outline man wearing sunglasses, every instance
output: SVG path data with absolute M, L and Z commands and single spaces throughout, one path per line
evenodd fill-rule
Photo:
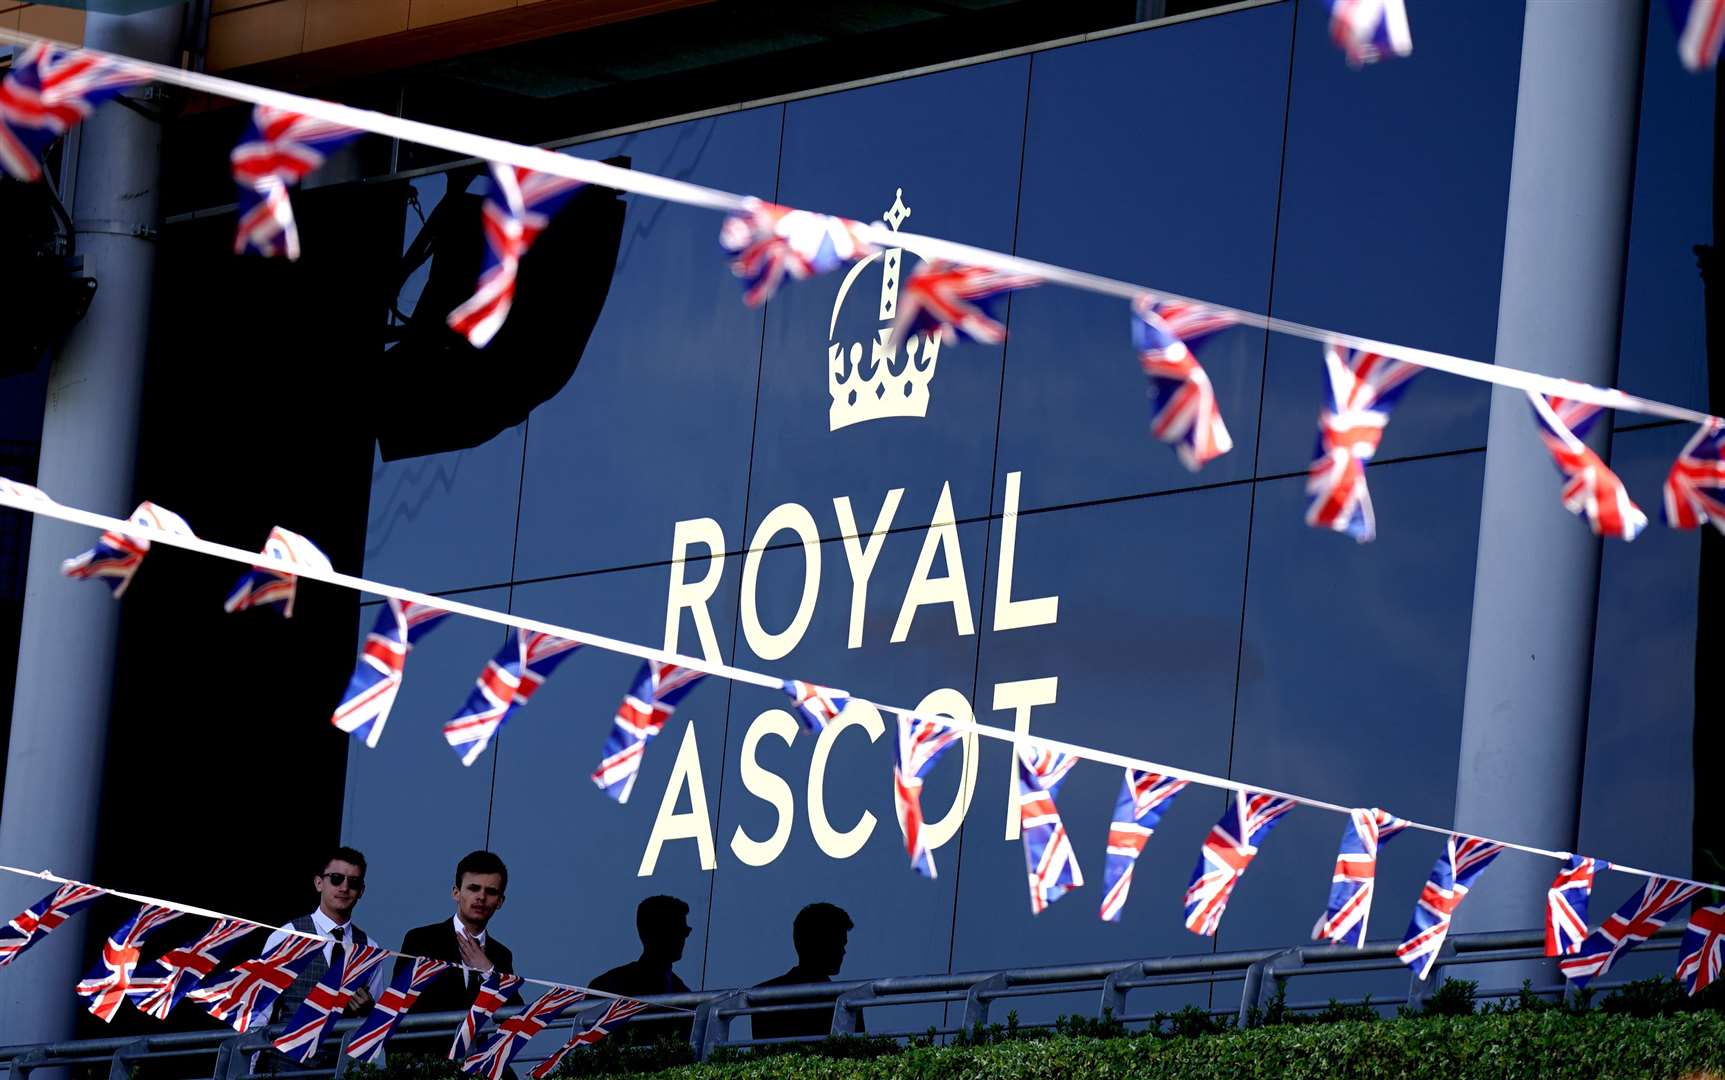
M 353 921 L 353 911 L 365 891 L 366 859 L 359 851 L 346 846 L 333 849 L 312 880 L 319 904 L 310 914 L 297 917 L 270 937 L 264 946 L 267 951 L 286 939 L 288 929 L 317 934 L 334 939 L 315 955 L 305 970 L 280 997 L 274 1011 L 274 1020 L 286 1021 L 329 970 L 339 965 L 354 946 L 369 944 L 368 936 Z M 368 1011 L 386 986 L 389 964 L 378 964 L 367 985 L 356 990 L 344 1013 L 350 1017 Z

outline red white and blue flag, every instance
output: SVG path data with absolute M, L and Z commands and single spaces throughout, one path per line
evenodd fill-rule
M 1667 0 L 1678 32 L 1679 55 L 1685 67 L 1692 72 L 1698 72 L 1716 66 L 1725 34 L 1725 0 Z
M 405 663 L 411 647 L 443 621 L 450 613 L 431 606 L 389 598 L 381 607 L 376 621 L 359 655 L 354 672 L 340 702 L 331 717 L 331 723 L 339 729 L 363 740 L 368 747 L 377 747 L 404 678 Z
M 98 579 L 108 585 L 115 600 L 123 595 L 150 549 L 150 540 L 109 530 L 103 532 L 93 547 L 62 562 L 61 573 L 75 579 Z M 131 523 L 182 536 L 194 535 L 188 524 L 178 515 L 146 500 L 136 508 L 130 518 Z
M 485 976 L 467 1015 L 457 1030 L 447 1060 L 465 1062 L 479 1032 L 496 1011 L 510 1001 L 524 981 L 523 977 L 494 971 Z
M 1330 0 L 1330 30 L 1333 41 L 1345 52 L 1350 66 L 1359 67 L 1388 56 L 1403 57 L 1411 54 L 1412 42 L 1408 19 L 1403 0 Z
M 128 995 L 139 1010 L 157 1019 L 165 1020 L 176 1005 L 215 971 L 223 954 L 234 942 L 259 928 L 256 924 L 233 919 L 223 919 L 216 922 L 200 937 L 144 965 L 132 978 Z
M 288 989 L 327 943 L 323 939 L 294 934 L 287 937 L 261 956 L 242 962 L 221 980 L 187 993 L 187 999 L 203 1004 L 212 1017 L 229 1025 L 241 1034 L 267 1022 L 271 1008 L 280 994 Z
M 1368 932 L 1369 916 L 1375 893 L 1375 868 L 1380 844 L 1408 828 L 1408 822 L 1377 808 L 1357 808 L 1351 811 L 1340 841 L 1326 912 L 1314 928 L 1313 939 L 1326 939 L 1336 944 L 1363 945 Z
M 1126 767 L 1122 788 L 1116 803 L 1108 837 L 1103 898 L 1100 907 L 1100 916 L 1104 921 L 1119 922 L 1126 903 L 1136 862 L 1163 815 L 1181 790 L 1188 786 L 1189 781 Z
M 937 878 L 936 867 L 928 844 L 920 800 L 925 778 L 945 752 L 964 738 L 961 732 L 931 719 L 914 719 L 900 714 L 897 724 L 897 740 L 894 773 L 895 808 L 912 868 L 925 877 Z
M 333 567 L 328 558 L 307 538 L 277 525 L 272 530 L 261 553 L 273 562 L 256 564 L 239 579 L 224 602 L 224 611 L 231 612 L 276 605 L 284 618 L 291 618 L 297 591 L 297 572 L 305 568 L 331 572 Z
M 1694 995 L 1719 980 L 1725 956 L 1725 905 L 1697 908 L 1692 913 L 1680 946 L 1676 977 L 1690 996 Z
M 502 1080 L 511 1062 L 525 1045 L 569 1009 L 586 998 L 585 992 L 571 987 L 557 987 L 548 991 L 522 1012 L 502 1022 L 477 1050 L 463 1061 L 461 1068 L 463 1072 L 481 1075 L 490 1080 Z
M 1477 838 L 1452 834 L 1447 839 L 1445 849 L 1436 862 L 1416 904 L 1406 935 L 1395 955 L 1422 979 L 1427 978 L 1450 930 L 1455 912 L 1481 873 L 1504 849 L 1504 845 Z
M 66 883 L 12 918 L 0 932 L 0 967 L 6 966 L 66 921 L 105 894 L 107 890 L 76 883 Z
M 450 966 L 447 962 L 415 957 L 411 964 L 402 965 L 395 974 L 388 988 L 381 994 L 361 1025 L 347 1040 L 346 1055 L 359 1062 L 376 1063 L 401 1018 L 416 1002 L 426 985 Z
M 288 191 L 325 162 L 328 156 L 361 135 L 364 131 L 265 105 L 256 105 L 239 143 L 230 154 L 231 170 L 238 189 L 238 217 L 234 253 L 282 256 L 295 261 L 300 255 L 299 238 Z
M 1032 914 L 1038 914 L 1073 888 L 1082 886 L 1083 880 L 1069 836 L 1061 820 L 1055 801 L 1059 787 L 1079 759 L 1074 755 L 1042 748 L 1033 742 L 1017 746 L 1017 789 L 1021 834 L 1025 852 Z
M 35 181 L 42 176 L 40 160 L 52 143 L 89 115 L 96 106 L 119 95 L 128 88 L 151 81 L 150 73 L 119 60 L 38 40 L 26 48 L 0 82 L 0 169 L 20 181 Z
M 1261 792 L 1235 791 L 1230 793 L 1228 806 L 1205 840 L 1184 898 L 1184 922 L 1187 929 L 1197 934 L 1211 937 L 1216 933 L 1232 891 L 1269 833 L 1281 818 L 1298 805 L 1294 800 Z
M 586 1029 L 578 1031 L 559 1049 L 529 1072 L 531 1080 L 545 1080 L 551 1076 L 567 1054 L 577 1047 L 594 1045 L 601 1041 L 615 1028 L 636 1014 L 649 1008 L 647 1003 L 625 998 L 619 998 L 612 1001 L 602 1014 Z
M 1224 312 L 1183 301 L 1156 301 L 1152 296 L 1141 296 L 1132 303 L 1133 341 L 1149 384 L 1152 435 L 1173 446 L 1184 467 L 1196 473 L 1205 463 L 1232 450 L 1232 440 L 1220 414 L 1212 382 L 1192 352 L 1203 340 L 1235 324 L 1234 318 Z
M 1539 427 L 1538 434 L 1566 482 L 1562 492 L 1563 507 L 1578 516 L 1585 518 L 1594 534 L 1632 541 L 1647 524 L 1646 516 L 1630 497 L 1622 481 L 1582 440 L 1605 410 L 1600 406 L 1563 398 L 1551 398 L 1531 391 L 1527 394 Z
M 639 774 L 647 743 L 661 732 L 681 701 L 706 673 L 668 663 L 645 661 L 642 665 L 632 686 L 620 705 L 602 752 L 602 760 L 592 775 L 594 784 L 619 803 L 626 803 Z
M 1564 976 L 1581 989 L 1592 979 L 1606 973 L 1618 957 L 1657 932 L 1676 911 L 1700 893 L 1702 887 L 1654 876 L 1586 938 L 1577 954 L 1560 958 L 1559 967 Z
M 493 162 L 481 212 L 485 244 L 481 272 L 474 295 L 453 310 L 447 318 L 448 325 L 477 348 L 483 348 L 501 328 L 512 306 L 520 263 L 556 212 L 585 184 L 581 181 Z
M 1306 523 L 1311 526 L 1346 533 L 1362 544 L 1375 538 L 1375 517 L 1363 466 L 1375 456 L 1393 410 L 1410 381 L 1423 370 L 1415 364 L 1359 350 L 1347 349 L 1332 343 L 1325 346 L 1325 396 L 1320 413 L 1314 458 L 1308 470 Z
M 785 692 L 791 699 L 798 718 L 803 727 L 817 735 L 843 711 L 850 699 L 850 695 L 844 691 L 796 680 L 785 680 L 782 685 Z
M 1725 422 L 1715 420 L 1698 428 L 1675 461 L 1664 484 L 1662 515 L 1667 526 L 1680 529 L 1693 529 L 1710 521 L 1720 532 L 1725 532 L 1725 498 L 1720 493 L 1725 490 Z
M 558 665 L 580 646 L 581 642 L 514 627 L 500 652 L 480 672 L 475 687 L 460 710 L 443 728 L 444 738 L 460 756 L 463 764 L 470 766 L 481 756 L 498 730 L 515 710 L 525 705 Z
M 877 248 L 860 235 L 861 223 L 847 219 L 790 208 L 750 198 L 744 212 L 726 217 L 721 229 L 720 246 L 733 257 L 730 270 L 745 283 L 745 304 L 756 307 L 775 296 L 785 279 L 804 280 L 873 253 Z
M 894 351 L 916 333 L 951 345 L 962 339 L 992 345 L 1003 341 L 1006 333 L 997 313 L 1001 299 L 1011 292 L 1042 284 L 1040 278 L 981 267 L 961 266 L 941 261 L 921 262 L 904 283 L 892 336 Z
M 304 1063 L 311 1062 L 329 1028 L 346 1008 L 357 990 L 369 983 L 373 972 L 391 953 L 378 945 L 352 945 L 345 954 L 341 972 L 330 971 L 310 990 L 273 1044 L 276 1050 L 291 1059 Z
M 76 986 L 75 993 L 89 1000 L 89 1012 L 105 1022 L 111 1022 L 132 990 L 135 971 L 139 961 L 143 941 L 156 929 L 180 916 L 180 911 L 157 905 L 145 904 L 106 938 L 98 966 Z
M 1548 890 L 1545 924 L 1545 956 L 1552 957 L 1575 954 L 1588 934 L 1588 905 L 1597 870 L 1596 859 L 1571 854 Z

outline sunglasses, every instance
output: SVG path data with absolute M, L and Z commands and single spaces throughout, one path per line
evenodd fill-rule
M 350 875 L 339 872 L 326 872 L 319 875 L 331 885 L 338 888 L 346 884 L 355 891 L 363 891 L 365 887 L 365 879 L 358 875 Z

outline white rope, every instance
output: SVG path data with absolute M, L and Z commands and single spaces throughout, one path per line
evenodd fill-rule
M 728 664 L 679 654 L 544 621 L 527 618 L 334 571 L 300 564 L 293 567 L 294 576 L 414 604 L 419 604 L 489 622 L 576 641 L 586 645 L 659 663 L 667 663 L 738 682 L 783 691 L 784 679 Z M 1056 751 L 1094 762 L 1161 774 L 1228 791 L 1260 793 L 1348 816 L 1353 807 L 1073 743 L 920 712 L 853 695 L 850 700 L 870 705 L 881 712 L 1006 742 Z M 46 495 L 40 498 L 11 494 L 0 485 L 0 505 L 189 550 L 247 565 L 286 572 L 288 566 L 244 550 L 192 536 L 168 532 L 61 504 Z M 1408 827 L 1437 834 L 1470 837 L 1526 853 L 1564 861 L 1573 854 L 1469 833 L 1458 833 L 1452 828 L 1409 820 Z M 1710 889 L 1725 889 L 1722 885 L 1635 868 L 1628 865 L 1600 860 L 1604 865 L 1624 873 L 1649 878 L 1657 877 Z
M 1194 303 L 1229 315 L 1241 325 L 1385 355 L 1467 379 L 1581 401 L 1613 409 L 1701 424 L 1713 419 L 1710 414 L 1607 388 L 1332 330 L 987 249 L 912 233 L 897 233 L 879 222 L 861 227 L 864 237 L 884 247 L 902 247 L 928 259 L 940 259 L 1034 276 L 1046 282 L 1129 300 L 1145 295 Z M 743 196 L 674 179 L 421 122 L 93 50 L 84 50 L 147 72 L 158 81 L 230 99 L 282 109 L 334 123 L 445 150 L 466 157 L 506 164 L 678 203 L 728 213 L 743 212 L 749 203 Z M 27 45 L 48 39 L 0 29 L 0 43 Z

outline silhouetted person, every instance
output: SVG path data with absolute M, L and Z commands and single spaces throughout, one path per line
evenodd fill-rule
M 407 931 L 401 946 L 404 953 L 466 966 L 445 969 L 424 988 L 412 1011 L 419 1014 L 468 1010 L 477 994 L 482 979 L 493 971 L 513 975 L 512 952 L 487 931 L 491 919 L 504 904 L 508 880 L 508 868 L 497 854 L 481 850 L 464 855 L 456 867 L 452 895 L 455 917 Z M 396 971 L 413 962 L 404 958 L 396 961 Z
M 813 903 L 803 908 L 795 918 L 792 931 L 798 962 L 788 972 L 759 985 L 765 987 L 829 982 L 840 971 L 846 952 L 849 932 L 854 925 L 847 912 L 831 903 Z M 755 1014 L 750 1018 L 754 1039 L 787 1038 L 797 1036 L 825 1036 L 831 1032 L 833 1008 L 829 1003 L 819 1007 L 782 1012 Z M 859 1016 L 858 1031 L 864 1030 Z
M 675 896 L 657 895 L 646 898 L 637 907 L 636 924 L 643 951 L 638 959 L 606 971 L 591 982 L 592 989 L 628 997 L 688 992 L 688 987 L 671 968 L 682 958 L 691 929 L 687 921 L 689 905 Z M 665 1020 L 634 1020 L 618 1031 L 626 1043 L 652 1043 L 664 1038 L 687 1040 L 692 1020 L 684 1018 Z

